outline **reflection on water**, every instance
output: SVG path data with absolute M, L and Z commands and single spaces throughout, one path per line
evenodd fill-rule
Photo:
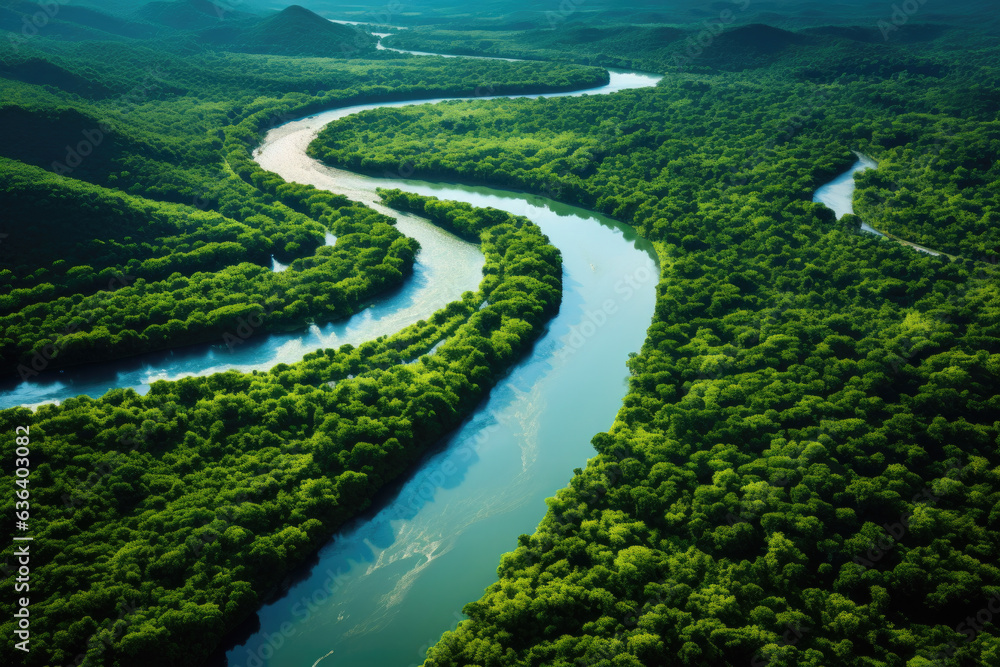
M 387 186 L 506 210 L 537 222 L 563 255 L 564 293 L 560 311 L 528 355 L 491 393 L 487 401 L 401 484 L 385 490 L 369 512 L 347 526 L 319 552 L 316 558 L 292 577 L 283 596 L 262 608 L 235 632 L 222 662 L 250 667 L 334 664 L 339 667 L 418 664 L 426 649 L 461 618 L 460 609 L 493 582 L 499 555 L 515 547 L 518 534 L 533 532 L 546 507 L 545 499 L 567 484 L 574 467 L 583 467 L 594 452 L 589 439 L 612 424 L 627 386 L 626 355 L 639 350 L 652 317 L 658 273 L 652 248 L 625 226 L 595 214 L 538 197 L 475 187 L 373 179 L 326 167 L 305 156 L 306 146 L 326 123 L 363 109 L 425 102 L 368 105 L 334 110 L 287 124 L 270 132 L 255 156 L 261 166 L 286 178 L 350 196 L 398 219 L 398 228 L 422 244 L 417 266 L 406 286 L 346 321 L 281 335 L 257 335 L 232 349 L 221 343 L 148 355 L 101 366 L 40 375 L 36 381 L 0 389 L 0 406 L 32 403 L 85 393 L 95 396 L 120 385 L 145 391 L 152 380 L 238 368 L 247 371 L 299 360 L 306 352 L 386 335 L 430 314 L 479 284 L 483 259 L 478 250 L 416 217 L 387 210 L 378 202 L 373 188 Z M 601 94 L 656 85 L 658 76 L 612 70 L 610 83 L 585 94 Z
M 877 168 L 877 162 L 866 156 L 857 153 L 859 159 L 849 170 L 817 190 L 813 198 L 814 202 L 821 203 L 832 209 L 838 219 L 846 214 L 853 214 L 853 196 L 855 189 L 854 175 L 861 171 Z M 861 226 L 864 231 L 881 236 L 882 234 L 863 221 Z
M 428 646 L 461 618 L 460 609 L 493 582 L 499 555 L 515 547 L 515 535 L 533 532 L 546 507 L 544 500 L 568 482 L 573 468 L 583 466 L 594 453 L 590 437 L 610 426 L 625 394 L 627 354 L 639 350 L 652 316 L 658 272 L 652 247 L 627 227 L 596 214 L 539 197 L 486 188 L 367 177 L 325 166 L 305 155 L 306 147 L 325 124 L 365 109 L 435 103 L 439 100 L 366 105 L 324 112 L 270 131 L 257 159 L 262 167 L 292 180 L 339 192 L 389 214 L 374 194 L 375 187 L 397 187 L 412 192 L 502 209 L 537 222 L 564 257 L 564 291 L 561 309 L 527 359 L 493 390 L 487 402 L 400 486 L 385 490 L 370 512 L 343 529 L 298 576 L 283 596 L 257 611 L 258 632 L 235 636 L 223 660 L 231 666 L 268 667 L 332 664 L 342 667 L 419 664 Z M 613 70 L 608 85 L 587 93 L 598 94 L 655 85 L 661 77 Z
M 832 209 L 838 219 L 846 214 L 853 213 L 853 196 L 855 189 L 854 175 L 858 172 L 877 168 L 877 163 L 867 156 L 856 153 L 859 159 L 848 171 L 818 189 L 813 198 L 814 202 L 821 203 Z M 940 256 L 939 252 L 895 237 L 896 241 L 929 255 Z M 872 234 L 885 238 L 886 235 L 873 228 L 867 222 L 861 222 L 861 229 Z
M 369 512 L 341 530 L 283 597 L 258 611 L 260 631 L 227 652 L 230 667 L 310 665 L 330 654 L 321 664 L 352 666 L 419 664 L 427 647 L 460 618 L 459 609 L 495 580 L 495 568 L 501 554 L 516 547 L 515 535 L 532 532 L 545 510 L 544 499 L 566 484 L 574 467 L 583 467 L 594 452 L 589 442 L 594 433 L 607 429 L 619 408 L 627 375 L 626 354 L 639 349 L 652 315 L 657 270 L 652 249 L 629 228 L 591 212 L 536 197 L 480 187 L 382 180 L 378 183 L 422 194 L 507 210 L 537 222 L 564 255 L 564 297 L 560 311 L 530 355 L 492 393 L 487 402 L 401 485 L 386 491 Z

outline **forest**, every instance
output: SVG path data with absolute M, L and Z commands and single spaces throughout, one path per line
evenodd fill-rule
M 330 54 L 336 57 L 289 58 L 284 47 L 252 55 L 184 33 L 199 3 L 175 2 L 146 7 L 156 21 L 100 24 L 131 35 L 115 40 L 88 33 L 94 13 L 66 10 L 44 35 L 0 41 L 0 111 L 10 137 L 0 145 L 2 224 L 0 302 L 2 373 L 30 381 L 64 367 L 231 337 L 241 320 L 259 321 L 266 332 L 346 317 L 408 276 L 419 247 L 395 229 L 393 219 L 338 195 L 283 181 L 250 159 L 265 131 L 328 106 L 392 99 L 574 89 L 607 81 L 603 69 L 537 63 L 443 64 L 387 52 Z M 559 309 L 560 256 L 532 223 L 503 213 L 385 193 L 389 203 L 421 214 L 482 248 L 486 261 L 481 288 L 389 338 L 309 354 L 301 362 L 254 374 L 231 373 L 159 383 L 145 395 L 119 388 L 96 400 L 83 396 L 56 405 L 0 410 L 4 433 L 29 423 L 33 475 L 21 494 L 30 498 L 37 542 L 33 575 L 46 584 L 32 591 L 32 649 L 25 664 L 173 665 L 202 660 L 308 556 L 468 415 Z M 321 19 L 302 10 L 280 14 L 283 46 L 294 47 Z M 4 616 L 4 648 L 16 656 L 13 614 Z M 5 555 L 3 577 L 13 587 L 10 553 Z M 271 256 L 291 266 L 284 272 L 271 271 Z M 24 498 L 4 497 L 5 512 Z M 246 30 L 263 30 L 255 18 Z
M 534 224 L 507 214 L 389 191 L 383 195 L 390 205 L 419 212 L 463 237 L 478 241 L 487 259 L 480 290 L 392 336 L 336 350 L 317 350 L 295 365 L 280 364 L 268 373 L 227 373 L 155 384 L 144 397 L 131 390 L 114 390 L 98 400 L 83 397 L 41 407 L 33 414 L 23 407 L 0 412 L 2 429 L 29 422 L 32 440 L 46 443 L 33 462 L 36 472 L 31 487 L 38 524 L 36 555 L 44 564 L 32 573 L 47 583 L 33 610 L 33 649 L 26 664 L 64 664 L 81 659 L 100 665 L 176 665 L 207 657 L 227 631 L 255 609 L 283 577 L 440 438 L 459 423 L 538 335 L 558 306 L 561 289 L 560 257 Z M 115 625 L 124 599 L 134 607 L 127 633 Z
M 497 183 L 584 205 L 631 222 L 669 261 L 658 289 L 656 314 L 641 354 L 630 359 L 630 389 L 614 426 L 592 440 L 598 453 L 549 503 L 549 514 L 499 563 L 499 581 L 463 610 L 470 617 L 429 651 L 427 665 L 908 665 L 989 665 L 1000 661 L 1000 632 L 975 617 L 1000 591 L 1000 436 L 996 419 L 1000 366 L 996 218 L 997 119 L 995 47 L 973 67 L 945 42 L 922 46 L 936 73 L 862 71 L 803 81 L 803 59 L 793 52 L 748 71 L 668 76 L 654 89 L 627 91 L 611 97 L 445 103 L 426 110 L 384 108 L 328 125 L 310 151 L 330 164 L 374 172 L 406 162 L 417 177 Z M 874 157 L 880 166 L 858 176 L 857 215 L 838 219 L 810 199 L 817 186 L 854 163 L 853 150 Z M 961 257 L 932 257 L 860 231 L 860 221 Z M 910 48 L 889 46 L 883 63 L 910 59 Z M 833 47 L 810 54 L 815 63 L 837 57 Z
M 249 157 L 264 132 L 286 121 L 328 106 L 418 96 L 497 94 L 580 88 L 608 80 L 601 69 L 534 63 L 441 64 L 382 51 L 377 61 L 295 58 L 200 49 L 192 53 L 172 43 L 63 42 L 52 40 L 14 48 L 0 41 L 0 113 L 13 139 L 0 146 L 7 225 L 22 230 L 0 244 L 4 280 L 0 288 L 0 374 L 34 379 L 40 370 L 109 359 L 220 338 L 241 315 L 280 292 L 287 302 L 265 320 L 264 331 L 277 331 L 347 317 L 372 296 L 401 283 L 412 266 L 416 245 L 383 226 L 376 235 L 355 236 L 383 218 L 367 208 L 280 179 L 261 170 Z M 295 272 L 271 273 L 271 256 L 286 264 L 302 259 Z M 325 230 L 341 239 L 336 249 L 323 248 Z M 44 228 L 28 224 L 42 209 L 49 222 Z
M 141 6 L 110 2 L 115 16 L 67 4 L 33 35 L 21 28 L 34 2 L 0 7 L 0 113 L 8 132 L 0 147 L 0 375 L 29 381 L 61 368 L 222 339 L 241 317 L 258 316 L 268 332 L 345 318 L 410 278 L 420 247 L 372 208 L 262 170 L 252 155 L 267 130 L 320 109 L 373 101 L 577 90 L 608 82 L 607 66 L 664 73 L 657 86 L 600 96 L 460 101 L 364 112 L 327 125 L 308 152 L 329 165 L 377 175 L 406 166 L 414 178 L 481 183 L 534 193 L 613 216 L 655 244 L 662 271 L 646 341 L 628 360 L 628 386 L 616 420 L 593 438 L 594 458 L 567 474 L 533 534 L 513 535 L 489 588 L 427 652 L 425 667 L 724 665 L 967 667 L 1000 664 L 995 605 L 1000 593 L 1000 309 L 998 211 L 1000 70 L 995 11 L 971 0 L 896 24 L 881 3 L 859 3 L 852 23 L 808 2 L 783 14 L 742 2 L 718 7 L 581 4 L 550 13 L 504 0 L 468 20 L 449 2 L 429 2 L 407 14 L 362 1 L 342 16 L 363 22 L 413 24 L 385 39 L 394 48 L 524 58 L 527 62 L 424 58 L 378 49 L 364 31 L 320 19 L 321 2 L 259 15 L 256 5 L 167 0 Z M 390 208 L 418 214 L 479 247 L 486 259 L 481 284 L 427 319 L 363 344 L 313 350 L 297 363 L 154 383 L 144 396 L 131 389 L 0 411 L 0 433 L 30 424 L 32 555 L 32 653 L 16 654 L 13 614 L 1 618 L 5 649 L 28 665 L 174 665 L 201 663 L 339 529 L 369 506 L 467 418 L 540 337 L 559 308 L 564 283 L 560 252 L 530 219 L 390 189 L 379 193 Z M 855 213 L 841 218 L 812 200 L 815 189 L 854 164 L 858 152 L 879 163 L 856 177 Z M 947 254 L 934 256 L 860 230 L 860 223 Z M 4 586 L 13 591 L 14 561 L 6 551 Z M 13 516 L 19 496 L 7 495 L 0 505 Z M 291 267 L 272 272 L 271 257 Z

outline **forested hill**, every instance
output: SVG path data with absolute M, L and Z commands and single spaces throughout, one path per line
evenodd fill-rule
M 95 9 L 54 3 L 38 15 L 40 4 L 18 0 L 0 9 L 0 29 L 11 33 L 6 42 L 16 48 L 27 45 L 35 36 L 65 41 L 87 41 L 91 40 L 130 41 L 158 40 L 157 47 L 176 50 L 209 49 L 221 51 L 326 57 L 373 56 L 386 57 L 387 54 L 374 54 L 377 39 L 353 26 L 334 23 L 299 5 L 292 5 L 279 11 L 265 10 L 252 14 L 243 3 L 214 3 L 207 0 L 159 0 L 112 15 Z
M 132 14 L 134 18 L 179 30 L 193 30 L 216 27 L 223 22 L 255 20 L 254 14 L 243 11 L 243 3 L 215 3 L 210 0 L 154 0 L 134 10 Z
M 198 34 L 198 41 L 232 51 L 307 56 L 354 55 L 373 52 L 378 39 L 352 26 L 333 23 L 298 5 L 293 5 L 273 16 L 236 23 L 231 21 L 227 25 L 204 30 Z
M 946 3 L 888 3 L 883 0 L 842 0 L 836 3 L 816 2 L 812 0 L 782 0 L 778 2 L 758 2 L 750 0 L 669 0 L 568 0 L 552 3 L 533 3 L 520 0 L 483 0 L 472 5 L 456 0 L 425 0 L 397 5 L 383 0 L 354 0 L 348 4 L 338 0 L 300 0 L 300 4 L 324 15 L 363 22 L 415 26 L 432 26 L 449 30 L 564 30 L 575 26 L 604 27 L 618 25 L 654 25 L 700 29 L 725 17 L 728 26 L 761 23 L 790 30 L 819 26 L 861 25 L 874 27 L 878 21 L 891 22 L 896 9 L 908 24 L 931 22 L 989 31 L 996 37 L 1000 23 L 993 0 L 956 0 Z M 267 5 L 263 0 L 243 0 L 242 7 Z
M 936 49 L 966 38 L 969 29 L 945 24 L 911 24 L 897 36 L 898 27 L 887 21 L 884 29 L 875 22 L 861 26 L 781 26 L 750 21 L 734 7 L 693 25 L 657 25 L 610 22 L 595 25 L 575 18 L 560 22 L 555 29 L 540 27 L 514 30 L 487 26 L 425 26 L 399 32 L 386 38 L 385 44 L 396 48 L 471 55 L 482 55 L 572 62 L 677 74 L 686 72 L 709 73 L 746 71 L 771 66 L 782 68 L 790 62 L 800 78 L 831 81 L 843 76 L 877 75 L 887 77 L 896 72 L 941 74 L 942 68 L 931 56 Z
M 276 176 L 264 174 L 248 159 L 262 132 L 295 116 L 340 103 L 414 96 L 473 95 L 485 85 L 498 93 L 589 87 L 608 78 L 603 70 L 537 63 L 456 62 L 449 66 L 396 53 L 368 62 L 355 50 L 337 50 L 338 59 L 300 58 L 185 49 L 159 40 L 106 42 L 52 40 L 40 35 L 19 43 L 0 42 L 0 116 L 9 136 L 0 146 L 5 227 L 27 229 L 0 244 L 4 281 L 0 288 L 0 357 L 0 375 L 28 379 L 62 366 L 130 356 L 151 350 L 219 339 L 238 317 L 275 291 L 291 290 L 290 306 L 268 318 L 262 328 L 276 331 L 347 316 L 367 297 L 403 281 L 410 261 L 366 279 L 359 273 L 383 264 L 381 255 L 352 258 L 322 248 L 324 229 L 340 218 L 367 219 L 372 212 L 337 199 L 329 208 L 296 204 Z M 342 28 L 295 8 L 257 24 L 272 30 L 318 19 L 323 27 Z M 309 259 L 308 269 L 277 274 L 270 272 L 271 256 L 284 264 Z M 46 225 L 36 224 L 42 210 Z

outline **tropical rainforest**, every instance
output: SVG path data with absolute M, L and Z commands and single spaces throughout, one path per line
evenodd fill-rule
M 252 156 L 267 129 L 324 108 L 373 101 L 577 90 L 608 82 L 607 66 L 662 73 L 658 85 L 606 95 L 454 101 L 362 112 L 327 125 L 307 151 L 329 166 L 378 175 L 405 170 L 420 179 L 485 184 L 533 193 L 613 216 L 653 243 L 662 270 L 645 342 L 627 363 L 628 382 L 616 420 L 593 438 L 594 458 L 566 475 L 532 534 L 512 535 L 493 582 L 426 654 L 425 667 L 717 665 L 979 666 L 1000 664 L 1000 330 L 1000 46 L 991 4 L 784 3 L 564 3 L 547 10 L 508 0 L 472 9 L 428 1 L 413 11 L 317 2 L 305 5 L 331 17 L 382 26 L 384 49 L 360 27 L 330 23 L 302 6 L 271 13 L 247 4 L 173 0 L 135 7 L 109 1 L 107 12 L 66 5 L 32 35 L 22 27 L 39 5 L 14 2 L 0 10 L 0 113 L 9 131 L 1 144 L 0 373 L 24 382 L 59 368 L 218 340 L 253 313 L 269 332 L 346 318 L 411 277 L 421 250 L 383 212 L 263 170 Z M 392 209 L 418 214 L 482 250 L 482 283 L 427 319 L 361 345 L 315 350 L 293 365 L 156 382 L 144 396 L 131 389 L 0 411 L 0 433 L 31 425 L 31 483 L 17 487 L 11 465 L 3 473 L 9 488 L 30 490 L 32 526 L 31 653 L 18 654 L 13 594 L 5 598 L 4 649 L 26 664 L 171 665 L 202 661 L 301 564 L 468 417 L 541 335 L 561 306 L 561 253 L 528 218 L 387 188 L 379 196 Z M 818 187 L 850 168 L 860 153 L 879 165 L 855 176 L 854 212 L 841 217 L 812 199 Z M 522 60 L 412 57 L 406 50 Z M 4 497 L 4 516 L 13 515 L 27 494 Z M 9 556 L 4 587 L 14 591 L 17 563 Z M 139 607 L 121 621 L 125 599 Z

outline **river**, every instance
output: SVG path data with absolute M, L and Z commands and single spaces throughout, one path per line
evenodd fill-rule
M 421 662 L 425 648 L 456 623 L 464 604 L 479 597 L 494 578 L 499 556 L 515 547 L 518 534 L 532 532 L 547 509 L 545 503 L 594 453 L 589 439 L 611 425 L 627 389 L 627 355 L 640 349 L 652 317 L 659 273 L 654 249 L 625 225 L 589 211 L 536 196 L 488 188 L 368 177 L 326 167 L 305 155 L 306 147 L 323 126 L 347 115 L 379 107 L 433 104 L 441 99 L 351 106 L 314 114 L 270 131 L 254 156 L 261 165 L 285 178 L 347 195 L 397 219 L 398 229 L 422 244 L 414 272 L 404 286 L 348 320 L 284 334 L 262 335 L 231 351 L 220 342 L 42 374 L 33 381 L 0 385 L 0 407 L 56 402 L 82 394 L 98 397 L 116 386 L 147 393 L 150 382 L 235 369 L 246 372 L 297 361 L 309 351 L 372 339 L 429 316 L 465 291 L 478 289 L 484 258 L 477 248 L 416 217 L 387 209 L 379 203 L 375 187 L 390 187 L 500 209 L 531 218 L 562 252 L 564 293 L 560 311 L 531 351 L 493 391 L 488 400 L 403 482 L 384 492 L 370 511 L 340 531 L 296 577 L 297 582 L 282 598 L 262 607 L 249 625 L 260 629 L 226 654 L 229 665 L 310 666 L 325 658 L 339 666 L 407 665 Z M 611 69 L 609 84 L 584 91 L 526 96 L 531 98 L 604 94 L 656 85 L 660 76 Z M 275 271 L 288 269 L 275 261 Z
M 853 196 L 855 189 L 854 175 L 859 172 L 878 167 L 877 163 L 872 158 L 855 152 L 858 160 L 851 168 L 828 183 L 817 189 L 813 198 L 814 202 L 822 203 L 832 209 L 838 219 L 846 214 L 853 214 Z M 941 255 L 942 253 L 879 231 L 862 221 L 861 230 L 884 238 L 888 238 L 922 252 L 935 256 Z M 955 259 L 950 254 L 948 258 Z
M 412 192 L 502 209 L 534 220 L 563 253 L 564 291 L 561 309 L 531 353 L 493 391 L 487 402 L 401 485 L 383 494 L 375 507 L 334 536 L 282 597 L 258 610 L 259 627 L 246 642 L 227 652 L 229 666 L 309 666 L 325 659 L 337 666 L 407 665 L 422 662 L 425 649 L 458 621 L 463 604 L 478 598 L 494 578 L 499 556 L 515 547 L 517 534 L 532 532 L 547 509 L 545 503 L 594 453 L 589 439 L 612 424 L 626 389 L 628 353 L 639 350 L 652 317 L 658 273 L 654 249 L 626 226 L 592 212 L 533 195 L 480 187 L 363 176 L 325 166 L 305 155 L 305 149 L 323 126 L 347 115 L 373 108 L 433 104 L 439 99 L 338 108 L 286 124 L 270 132 L 254 156 L 261 165 L 286 179 L 341 193 L 399 218 L 399 230 L 421 241 L 420 263 L 428 249 L 421 233 L 444 234 L 424 221 L 383 208 L 373 190 L 378 187 L 397 187 Z M 601 95 L 656 84 L 657 76 L 615 70 L 608 85 L 584 92 Z
M 544 500 L 568 482 L 574 470 L 594 455 L 590 437 L 611 426 L 627 387 L 627 354 L 639 350 L 652 317 L 658 273 L 653 248 L 625 225 L 591 212 L 536 196 L 486 188 L 367 177 L 325 167 L 305 155 L 306 146 L 324 125 L 349 114 L 384 106 L 436 103 L 440 99 L 353 106 L 312 115 L 270 131 L 255 155 L 260 164 L 286 178 L 348 195 L 398 219 L 398 228 L 422 244 L 415 270 L 404 287 L 346 321 L 292 333 L 257 337 L 230 351 L 221 342 L 43 374 L 33 381 L 0 386 L 0 407 L 58 401 L 82 394 L 98 397 L 114 387 L 130 387 L 144 394 L 152 381 L 228 370 L 261 370 L 298 360 L 312 350 L 372 339 L 429 316 L 479 283 L 484 259 L 478 249 L 415 216 L 399 214 L 378 204 L 375 187 L 390 187 L 502 209 L 533 219 L 563 253 L 564 293 L 560 311 L 530 353 L 493 391 L 487 402 L 403 483 L 385 492 L 373 508 L 330 540 L 283 598 L 258 610 L 259 631 L 226 655 L 230 665 L 311 665 L 328 655 L 336 665 L 403 665 L 420 662 L 425 648 L 456 622 L 462 607 L 493 581 L 499 556 L 514 547 L 519 533 L 532 533 L 546 509 Z M 529 97 L 604 94 L 654 85 L 661 77 L 613 69 L 608 85 L 588 90 Z
M 628 353 L 639 350 L 652 317 L 658 273 L 654 250 L 627 226 L 594 213 L 537 196 L 487 188 L 392 178 L 377 179 L 327 167 L 306 156 L 305 149 L 322 127 L 348 115 L 375 108 L 437 103 L 437 99 L 335 108 L 272 129 L 254 155 L 261 166 L 285 178 L 346 195 L 397 218 L 399 229 L 422 244 L 415 271 L 404 287 L 344 322 L 310 327 L 308 331 L 259 337 L 232 351 L 218 343 L 42 375 L 37 381 L 0 387 L 0 407 L 54 401 L 81 394 L 98 396 L 115 387 L 131 387 L 144 394 L 152 381 L 234 369 L 248 371 L 296 361 L 309 351 L 372 339 L 426 317 L 480 282 L 483 259 L 477 248 L 414 216 L 391 211 L 379 204 L 375 187 L 390 187 L 504 210 L 533 219 L 563 253 L 564 291 L 561 310 L 530 354 L 493 391 L 487 401 L 403 482 L 383 492 L 373 507 L 338 533 L 295 578 L 282 596 L 259 609 L 224 656 L 230 667 L 402 666 L 420 664 L 426 648 L 461 619 L 460 609 L 495 581 L 499 556 L 515 547 L 518 534 L 532 533 L 546 510 L 545 499 L 567 484 L 575 467 L 583 467 L 594 452 L 589 439 L 612 424 L 626 390 Z M 851 170 L 817 192 L 817 200 L 830 205 L 839 216 L 850 211 L 854 172 L 876 165 L 862 158 Z M 659 76 L 613 69 L 609 84 L 592 90 L 530 97 L 602 94 L 655 85 Z
M 651 318 L 657 274 L 652 249 L 625 226 L 589 212 L 535 196 L 485 188 L 397 179 L 375 179 L 324 166 L 305 155 L 305 149 L 322 127 L 351 113 L 379 106 L 406 106 L 414 101 L 333 110 L 277 128 L 265 138 L 256 160 L 285 178 L 339 192 L 383 210 L 373 192 L 375 187 L 389 187 L 506 210 L 533 219 L 563 253 L 565 275 L 563 308 L 529 358 L 495 389 L 487 403 L 400 487 L 384 494 L 375 507 L 336 535 L 280 598 L 257 611 L 255 632 L 225 654 L 230 667 L 409 666 L 421 664 L 427 648 L 463 617 L 459 610 L 493 582 L 500 555 L 514 548 L 517 534 L 533 532 L 546 507 L 543 500 L 567 484 L 573 467 L 582 467 L 594 453 L 589 441 L 593 434 L 607 429 L 619 408 L 626 378 L 624 363 L 628 352 L 639 349 Z M 855 166 L 817 191 L 815 200 L 830 206 L 838 216 L 853 212 L 854 173 L 878 165 L 861 155 Z M 639 73 L 613 72 L 611 85 L 596 92 L 613 92 L 624 76 L 643 77 Z M 417 230 L 400 225 L 411 236 Z
M 254 155 L 260 165 L 286 179 L 344 194 L 397 218 L 399 229 L 422 244 L 415 270 L 406 285 L 348 320 L 286 334 L 260 336 L 231 351 L 221 344 L 198 346 L 40 376 L 36 381 L 0 386 L 0 407 L 56 401 L 83 393 L 96 397 L 115 387 L 131 387 L 144 394 L 152 381 L 213 373 L 232 368 L 250 372 L 296 361 L 309 351 L 372 339 L 427 317 L 480 282 L 483 258 L 478 249 L 417 217 L 388 210 L 379 203 L 375 187 L 390 187 L 504 210 L 533 219 L 563 253 L 564 290 L 562 307 L 530 354 L 493 391 L 487 401 L 404 481 L 384 491 L 372 508 L 339 531 L 300 572 L 282 596 L 261 607 L 223 657 L 231 667 L 404 666 L 422 663 L 426 648 L 461 619 L 460 609 L 495 581 L 499 556 L 515 547 L 518 534 L 532 533 L 546 510 L 545 499 L 567 484 L 575 467 L 583 467 L 594 452 L 589 439 L 611 425 L 627 387 L 627 354 L 639 350 L 652 317 L 658 273 L 653 248 L 625 225 L 591 212 L 533 195 L 480 187 L 363 176 L 327 167 L 306 156 L 305 149 L 323 126 L 351 114 L 375 108 L 437 103 L 441 99 L 341 107 L 293 121 L 271 131 Z M 876 164 L 861 156 L 857 164 L 815 194 L 839 215 L 852 212 L 853 174 Z M 659 76 L 612 69 L 610 84 L 595 89 L 530 97 L 606 94 L 655 85 Z

